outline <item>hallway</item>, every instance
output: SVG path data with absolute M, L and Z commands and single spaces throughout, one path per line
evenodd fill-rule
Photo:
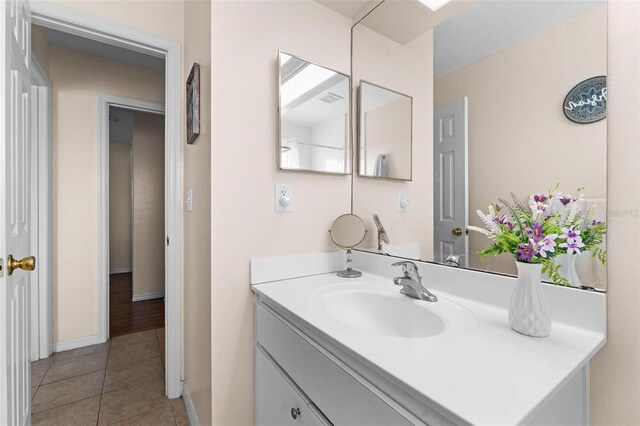
M 182 399 L 168 400 L 164 393 L 164 328 L 159 328 L 142 332 L 116 337 L 106 343 L 53 354 L 51 357 L 32 363 L 32 425 L 141 425 L 145 424 L 162 425 L 189 425 Z
M 164 327 L 165 319 L 164 320 L 165 307 L 163 298 L 134 302 L 132 302 L 133 295 L 132 284 L 132 273 L 110 274 L 109 287 L 109 336 L 112 338 L 123 335 Z

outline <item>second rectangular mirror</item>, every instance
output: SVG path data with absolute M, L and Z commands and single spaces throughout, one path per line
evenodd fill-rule
M 358 93 L 358 151 L 359 175 L 371 177 L 410 181 L 412 177 L 412 97 L 397 92 L 365 81 L 361 81 Z

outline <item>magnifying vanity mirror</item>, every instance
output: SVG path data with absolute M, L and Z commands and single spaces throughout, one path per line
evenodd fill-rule
M 499 199 L 531 209 L 540 208 L 543 220 L 551 203 L 542 197 L 550 198 L 561 208 L 564 202 L 577 204 L 573 215 L 589 211 L 591 224 L 606 220 L 607 137 L 606 99 L 607 49 L 607 6 L 605 1 L 451 1 L 434 12 L 415 0 L 384 1 L 352 28 L 352 90 L 359 95 L 357 129 L 358 172 L 353 177 L 353 213 L 365 219 L 367 227 L 374 227 L 373 214 L 377 214 L 393 244 L 383 246 L 384 253 L 503 274 L 517 275 L 513 255 L 479 256 L 479 252 L 493 244 L 485 233 L 473 231 L 510 217 L 508 209 Z M 598 255 L 605 252 L 604 242 L 571 258 L 575 265 L 559 265 L 572 286 L 606 289 L 606 269 Z M 361 247 L 377 253 L 379 244 L 374 233 L 368 234 Z M 400 199 L 411 201 L 401 206 Z
M 350 80 L 349 76 L 280 51 L 278 62 L 278 131 L 277 158 L 280 169 L 339 174 L 349 174 L 351 170 L 350 139 Z
M 337 275 L 344 278 L 356 278 L 362 276 L 362 272 L 352 269 L 352 262 L 351 255 L 353 249 L 359 246 L 364 242 L 367 232 L 364 221 L 358 216 L 353 214 L 344 214 L 337 218 L 329 231 L 331 239 L 336 246 L 347 251 L 346 255 L 347 265 L 347 269 L 337 272 Z

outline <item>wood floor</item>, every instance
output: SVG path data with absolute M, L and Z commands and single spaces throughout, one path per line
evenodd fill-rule
M 125 273 L 123 274 L 115 274 L 110 276 L 109 325 L 109 334 L 110 338 L 127 334 L 160 328 L 164 328 L 164 299 L 157 299 L 145 301 L 132 302 L 132 273 Z

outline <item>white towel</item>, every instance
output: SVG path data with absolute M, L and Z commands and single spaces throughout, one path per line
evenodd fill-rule
M 387 177 L 387 173 L 386 154 L 379 154 L 376 159 L 375 165 L 374 168 L 374 176 L 379 177 Z

